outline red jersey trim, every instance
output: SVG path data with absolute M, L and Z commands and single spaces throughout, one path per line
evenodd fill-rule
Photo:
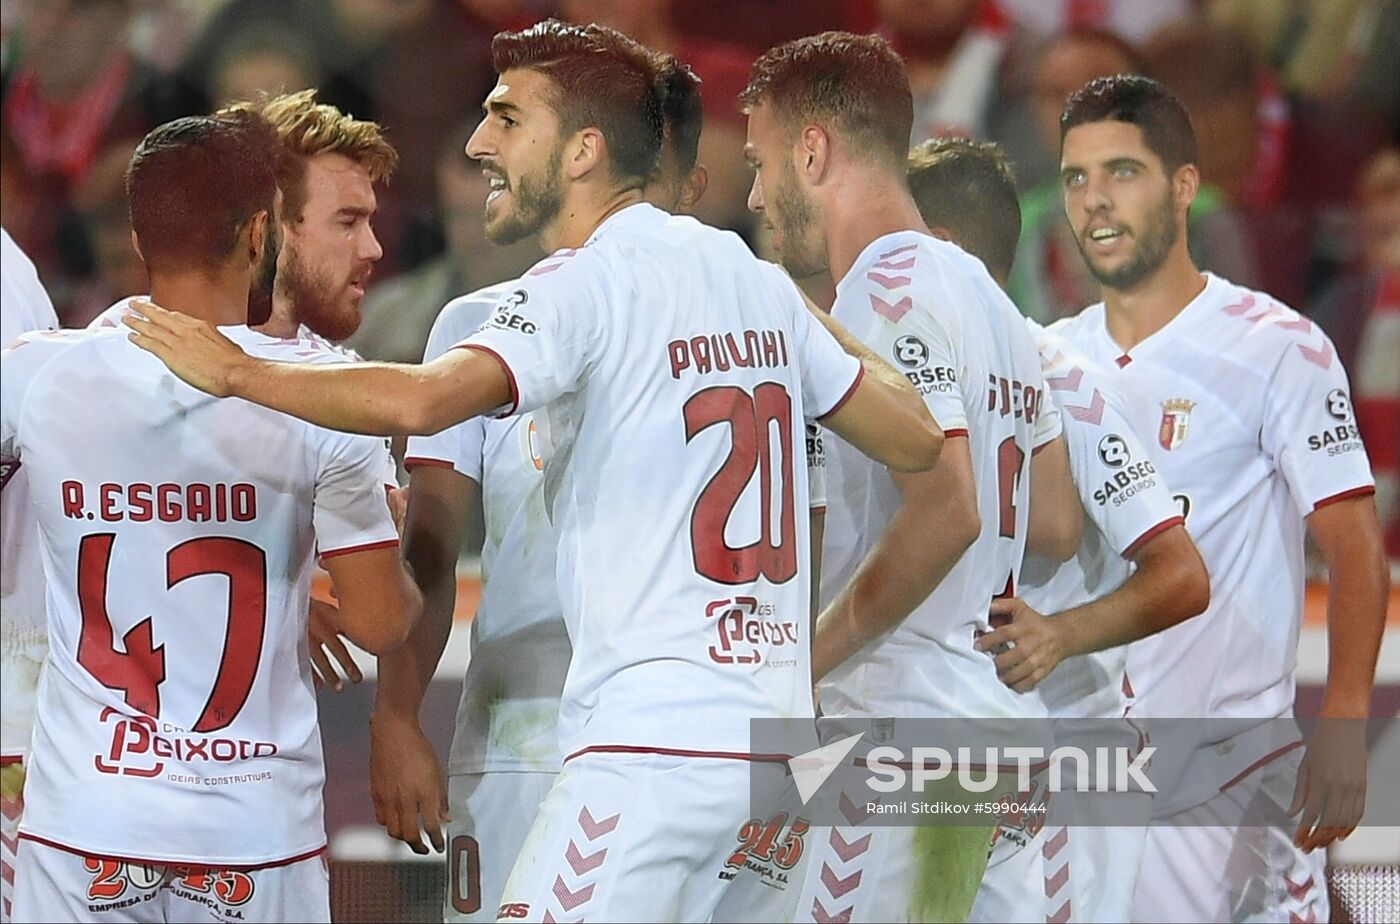
M 824 421 L 832 415 L 838 412 L 854 394 L 863 378 L 865 374 L 863 363 L 858 369 L 857 375 L 847 390 L 841 397 L 828 411 L 816 418 L 818 422 Z
M 709 751 L 658 747 L 626 745 L 593 745 L 581 749 L 570 754 L 564 758 L 564 763 L 581 756 L 592 753 L 637 754 L 648 754 L 707 759 L 725 759 L 755 762 L 786 762 L 792 755 L 780 754 L 757 754 L 746 752 Z
M 1185 518 L 1180 515 L 1175 515 L 1157 524 L 1145 532 L 1132 542 L 1122 553 L 1122 558 L 1131 558 L 1149 541 L 1172 527 L 1185 524 Z
M 1363 496 L 1373 495 L 1375 491 L 1374 484 L 1351 489 L 1334 494 L 1317 501 L 1313 506 L 1313 512 L 1326 506 L 1340 501 Z
M 400 544 L 398 538 L 394 539 L 358 545 L 321 552 L 319 557 L 323 559 L 337 557 L 342 555 L 379 549 L 396 547 Z
M 969 432 L 967 428 L 955 428 L 942 431 L 945 439 L 952 438 L 968 438 Z
M 510 395 L 510 407 L 496 416 L 502 418 L 512 416 L 519 408 L 519 391 L 516 378 L 509 364 L 498 352 L 491 348 L 483 345 L 472 343 L 457 344 L 451 349 L 466 349 L 479 351 L 492 357 L 499 363 L 507 376 Z
M 1116 358 L 1115 362 L 1118 367 L 1121 368 L 1125 367 L 1132 362 L 1132 357 L 1126 353 Z
M 811 514 L 825 514 L 827 510 L 827 505 L 824 504 L 820 505 L 808 507 Z
M 8 766 L 15 764 L 22 763 L 24 759 L 24 755 L 20 754 L 7 754 L 5 755 L 0 755 L 0 767 Z
M 1059 434 L 1033 447 L 1031 454 L 1033 457 L 1046 448 L 1054 443 L 1055 439 L 1059 437 Z
M 125 863 L 132 863 L 147 866 L 172 866 L 202 869 L 249 871 L 287 866 L 324 854 L 327 849 L 325 845 L 310 851 L 287 858 L 259 863 L 247 864 L 227 863 L 220 861 L 204 862 L 164 859 L 153 860 L 106 853 L 93 853 L 29 833 L 21 832 L 17 837 L 78 856 L 112 860 Z
M 414 468 L 420 466 L 424 466 L 437 467 L 455 470 L 455 466 L 451 461 L 427 457 L 415 456 L 406 456 L 403 463 L 405 468 L 410 471 Z
M 1220 787 L 1219 792 L 1223 793 L 1237 784 L 1260 768 L 1281 756 L 1295 749 L 1304 745 L 1303 741 L 1299 740 L 1277 749 L 1254 762 L 1241 772 Z

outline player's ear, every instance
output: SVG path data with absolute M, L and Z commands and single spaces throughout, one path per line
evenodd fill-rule
M 806 177 L 811 185 L 817 185 L 824 179 L 830 165 L 831 151 L 831 136 L 819 126 L 809 124 L 803 128 L 797 144 L 798 172 Z
M 1172 180 L 1174 203 L 1175 209 L 1179 212 L 1183 212 L 1188 209 L 1196 197 L 1200 184 L 1200 176 L 1198 168 L 1193 164 L 1187 163 L 1178 168 Z
M 708 173 L 704 165 L 697 165 L 684 182 L 681 192 L 678 208 L 682 213 L 689 213 L 703 196 L 708 186 Z
M 145 259 L 142 252 L 138 236 L 134 229 L 130 231 L 130 238 L 133 249 L 140 260 L 144 263 Z
M 602 165 L 607 152 L 606 138 L 595 128 L 584 128 L 575 134 L 565 146 L 565 170 L 571 180 L 581 179 Z
M 270 216 L 266 210 L 260 210 L 251 217 L 248 223 L 248 253 L 251 265 L 256 266 L 262 261 L 264 251 L 272 244 L 272 238 L 269 233 Z

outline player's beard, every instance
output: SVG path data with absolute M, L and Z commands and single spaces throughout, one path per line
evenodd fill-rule
M 1086 266 L 1099 283 L 1109 288 L 1122 291 L 1132 289 L 1156 272 L 1161 267 L 1178 238 L 1179 234 L 1172 194 L 1168 187 L 1160 204 L 1148 214 L 1142 233 L 1135 235 L 1136 245 L 1130 258 L 1115 269 L 1105 270 L 1096 265 L 1087 250 L 1082 236 L 1076 236 L 1076 242 Z
M 510 209 L 493 220 L 488 213 L 484 230 L 486 239 L 493 244 L 500 246 L 510 245 L 538 233 L 543 226 L 557 216 L 562 208 L 561 162 L 563 154 L 562 140 L 550 153 L 544 166 L 533 174 L 523 174 L 509 187 Z
M 795 166 L 789 161 L 784 164 L 783 176 L 775 192 L 772 213 L 780 237 L 779 252 L 780 262 L 795 278 L 803 278 L 825 271 L 828 264 L 824 246 L 808 239 L 808 233 L 818 224 L 815 209 L 798 185 Z
M 280 232 L 275 221 L 269 221 L 267 235 L 261 261 L 256 269 L 249 292 L 247 314 L 247 322 L 250 327 L 266 323 L 270 319 L 273 305 L 273 295 L 277 282 L 277 266 L 280 247 Z
M 358 306 L 350 298 L 348 288 L 344 283 L 338 284 L 301 259 L 296 247 L 289 242 L 286 261 L 278 280 L 278 291 L 290 304 L 292 318 L 315 333 L 333 342 L 339 342 L 349 338 L 358 330 L 362 319 Z

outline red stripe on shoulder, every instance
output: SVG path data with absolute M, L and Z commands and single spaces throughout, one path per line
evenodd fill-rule
M 455 469 L 453 463 L 447 460 L 417 456 L 409 456 L 404 458 L 404 467 L 410 471 L 416 467 L 420 466 L 433 467 L 439 467 L 449 469 Z

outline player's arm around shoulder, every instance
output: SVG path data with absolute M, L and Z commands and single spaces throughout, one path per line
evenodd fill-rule
M 158 357 L 187 384 L 218 397 L 236 396 L 321 426 L 346 432 L 391 436 L 437 432 L 454 423 L 507 404 L 513 395 L 510 374 L 496 358 L 478 351 L 454 351 L 429 364 L 357 363 L 330 365 L 280 362 L 252 357 L 207 322 L 141 302 L 136 307 L 142 314 L 126 316 L 122 322 L 133 330 L 132 341 Z

